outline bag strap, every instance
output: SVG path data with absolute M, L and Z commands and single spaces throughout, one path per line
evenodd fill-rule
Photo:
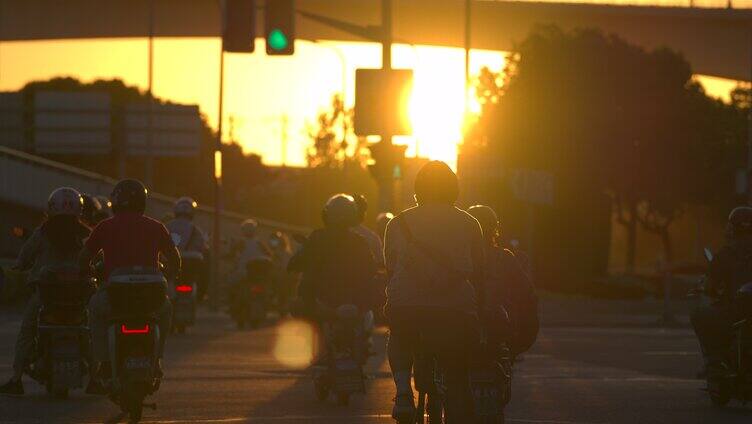
M 459 274 L 450 264 L 450 263 L 444 255 L 433 249 L 428 245 L 419 240 L 415 239 L 405 219 L 401 218 L 402 219 L 396 219 L 403 236 L 408 243 L 415 246 L 436 265 L 448 272 L 452 274 Z

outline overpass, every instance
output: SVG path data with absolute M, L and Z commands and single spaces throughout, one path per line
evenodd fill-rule
M 109 196 L 116 181 L 108 177 L 4 147 L 0 145 L 0 256 L 11 254 L 20 248 L 20 241 L 10 238 L 11 229 L 15 226 L 33 227 L 38 224 L 46 205 L 48 194 L 57 187 L 70 186 L 88 194 Z M 152 192 L 147 205 L 147 214 L 159 219 L 171 212 L 175 198 Z M 249 216 L 224 211 L 221 215 L 222 223 L 222 239 L 240 236 L 240 223 Z M 290 233 L 307 233 L 307 229 L 272 221 L 260 219 L 259 224 L 262 232 L 283 231 Z M 200 205 L 195 217 L 197 224 L 206 230 L 212 228 L 214 209 Z
M 667 46 L 682 52 L 692 65 L 696 73 L 740 80 L 752 80 L 752 10 L 610 5 L 606 4 L 574 4 L 515 1 L 472 0 L 472 47 L 478 49 L 513 50 L 515 41 L 521 41 L 535 24 L 556 24 L 564 28 L 596 27 L 648 48 Z M 76 38 L 143 37 L 148 35 L 150 0 L 0 0 L 0 41 Z M 410 43 L 456 47 L 464 46 L 464 0 L 394 0 L 394 38 Z M 217 37 L 220 33 L 219 0 L 153 0 L 155 4 L 155 35 L 165 37 Z M 297 9 L 363 25 L 379 25 L 381 0 L 297 0 Z M 296 24 L 298 38 L 352 41 L 364 41 L 351 35 L 299 16 Z

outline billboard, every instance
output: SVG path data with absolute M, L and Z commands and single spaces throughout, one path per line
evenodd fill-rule
M 24 107 L 23 96 L 17 92 L 5 92 L 0 94 L 0 145 L 19 150 L 24 150 L 26 144 L 25 137 Z
M 111 136 L 111 101 L 109 93 L 97 92 L 80 92 L 40 91 L 35 94 L 34 101 L 34 149 L 37 153 L 48 154 L 86 154 L 97 155 L 110 153 L 112 149 Z
M 360 136 L 379 135 L 411 135 L 412 131 L 408 113 L 410 97 L 412 90 L 413 70 L 356 69 L 356 93 L 354 115 L 354 125 L 355 133 Z
M 126 105 L 124 118 L 125 140 L 125 149 L 128 156 L 145 156 L 149 154 L 149 146 L 151 142 L 151 154 L 155 156 L 196 156 L 200 153 L 202 123 L 198 105 L 153 104 L 151 123 L 149 117 L 149 107 L 148 103 Z

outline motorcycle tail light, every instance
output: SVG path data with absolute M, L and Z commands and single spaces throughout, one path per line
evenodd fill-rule
M 182 293 L 189 293 L 193 291 L 193 286 L 191 285 L 180 285 L 176 286 L 176 291 Z
M 262 294 L 266 291 L 265 290 L 264 286 L 258 285 L 256 285 L 251 287 L 251 293 L 256 294 Z
M 130 328 L 125 324 L 121 324 L 121 333 L 125 335 L 142 334 L 148 334 L 150 330 L 150 328 L 148 324 L 146 324 L 142 327 L 138 327 Z

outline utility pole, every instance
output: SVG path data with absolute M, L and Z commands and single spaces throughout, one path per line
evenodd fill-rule
M 223 36 L 220 41 L 219 62 L 218 113 L 218 127 L 215 141 L 214 152 L 214 206 L 212 248 L 211 263 L 211 283 L 209 288 L 210 306 L 213 311 L 217 311 L 220 304 L 220 296 L 219 259 L 222 250 L 221 235 L 222 191 L 222 143 L 223 119 L 224 75 L 224 33 L 226 24 L 225 9 L 224 2 L 220 2 L 221 27 Z
M 148 93 L 147 126 L 146 149 L 145 178 L 147 186 L 151 187 L 153 185 L 154 171 L 153 125 L 153 61 L 154 39 L 154 28 L 155 0 L 150 0 L 149 13 L 149 27 L 148 50 Z
M 465 64 L 465 74 L 464 107 L 465 119 L 469 111 L 469 96 L 468 94 L 470 86 L 470 60 L 471 38 L 471 0 L 465 0 L 465 32 L 464 36 Z
M 281 117 L 281 149 L 282 147 L 281 156 L 281 160 L 283 168 L 287 166 L 287 156 L 288 134 L 288 130 L 289 120 L 287 115 L 283 114 Z
M 747 202 L 748 204 L 752 205 L 752 23 L 750 23 L 748 28 L 749 34 L 749 46 L 750 50 L 749 53 L 750 57 L 749 80 L 749 84 L 747 85 L 748 113 L 748 154 L 746 182 Z

